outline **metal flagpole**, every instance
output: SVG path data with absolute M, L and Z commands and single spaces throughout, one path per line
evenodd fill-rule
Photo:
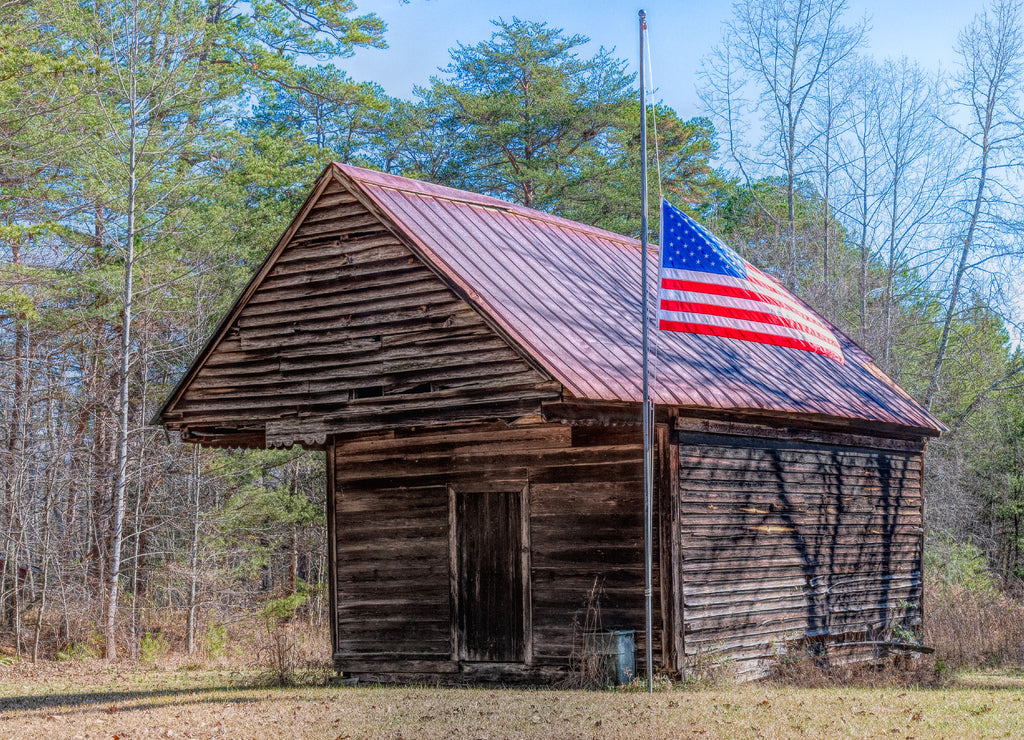
M 652 529 L 653 507 L 653 449 L 652 445 L 653 405 L 650 396 L 648 359 L 649 339 L 647 239 L 648 241 L 647 152 L 646 98 L 644 72 L 644 36 L 647 29 L 645 10 L 639 10 L 640 49 L 640 65 L 639 76 L 640 84 L 642 161 L 641 170 L 641 250 L 642 276 L 642 337 L 644 484 L 645 568 L 645 632 L 647 687 L 649 693 L 653 693 L 652 605 Z

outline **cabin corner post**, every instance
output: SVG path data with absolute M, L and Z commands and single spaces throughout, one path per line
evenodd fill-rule
M 520 494 L 519 514 L 520 518 L 519 522 L 522 538 L 522 544 L 520 548 L 520 568 L 522 572 L 522 629 L 523 635 L 522 658 L 526 665 L 534 665 L 534 588 L 532 584 L 534 580 L 534 565 L 532 565 L 532 541 L 529 535 L 530 512 L 529 503 L 529 483 L 527 482 Z
M 670 526 L 671 562 L 670 576 L 673 586 L 672 612 L 673 616 L 673 642 L 675 654 L 675 669 L 683 678 L 686 664 L 685 637 L 685 603 L 684 596 L 682 536 L 681 530 L 680 461 L 679 435 L 673 423 L 669 433 L 670 445 L 669 474 L 671 514 Z
M 925 465 L 927 446 L 927 440 L 923 440 L 921 445 L 920 456 L 919 490 L 920 494 L 920 517 L 921 531 L 918 564 L 918 570 L 921 584 L 918 599 L 918 612 L 920 623 L 920 640 L 925 640 L 926 615 L 925 610 L 925 574 L 924 569 L 925 549 L 926 513 L 925 482 Z
M 456 503 L 456 491 L 449 483 L 446 488 L 447 492 L 448 538 L 449 592 L 450 658 L 453 664 L 460 665 L 465 659 L 464 645 L 461 636 L 459 605 L 459 554 Z
M 683 662 L 682 635 L 682 620 L 680 600 L 678 517 L 678 446 L 675 440 L 674 430 L 667 424 L 655 424 L 655 471 L 659 564 L 659 590 L 661 614 L 662 643 L 661 660 L 663 668 L 681 673 Z
M 523 658 L 525 665 L 530 666 L 534 665 L 533 644 L 533 620 L 532 616 L 533 606 L 532 581 L 532 542 L 530 534 L 531 522 L 530 491 L 529 483 L 522 489 L 520 506 L 521 550 L 521 568 L 523 581 L 522 585 L 524 632 Z
M 332 663 L 337 664 L 339 647 L 338 630 L 337 589 L 337 551 L 336 528 L 336 491 L 335 476 L 336 460 L 334 439 L 329 437 L 326 442 L 325 453 L 327 491 L 326 502 L 328 565 L 328 586 L 330 621 L 330 632 L 332 651 Z

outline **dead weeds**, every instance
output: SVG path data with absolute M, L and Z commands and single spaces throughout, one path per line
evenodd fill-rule
M 807 652 L 798 652 L 796 658 L 778 661 L 773 664 L 769 678 L 764 682 L 781 687 L 820 689 L 825 688 L 940 688 L 953 681 L 953 675 L 942 662 L 929 655 L 895 655 L 872 661 L 861 661 L 845 663 L 830 662 Z

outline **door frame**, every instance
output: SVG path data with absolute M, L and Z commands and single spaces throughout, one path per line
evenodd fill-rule
M 457 493 L 471 495 L 475 493 L 506 493 L 519 496 L 520 510 L 520 535 L 521 549 L 519 564 L 521 570 L 523 633 L 522 637 L 523 653 L 518 660 L 506 661 L 511 663 L 533 665 L 531 562 L 529 487 L 527 483 L 515 482 L 492 482 L 482 481 L 471 485 L 448 486 L 449 554 L 451 660 L 461 663 L 467 661 L 467 649 L 465 637 L 460 627 L 462 608 L 459 584 L 460 563 L 459 533 L 457 517 Z

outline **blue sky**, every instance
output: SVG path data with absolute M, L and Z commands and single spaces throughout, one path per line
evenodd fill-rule
M 721 38 L 722 22 L 731 15 L 732 3 L 725 0 L 654 0 L 639 4 L 608 0 L 504 0 L 498 3 L 479 0 L 412 0 L 406 5 L 397 0 L 357 0 L 359 11 L 374 11 L 388 23 L 388 51 L 362 50 L 338 64 L 358 80 L 372 80 L 382 85 L 388 94 L 409 98 L 414 85 L 424 83 L 450 60 L 448 50 L 458 43 L 473 44 L 490 36 L 490 20 L 498 17 L 545 21 L 554 26 L 590 37 L 595 51 L 599 45 L 616 48 L 616 55 L 637 64 L 637 10 L 643 6 L 648 14 L 653 73 L 659 97 L 685 117 L 700 114 L 695 91 L 701 57 Z M 954 63 L 952 48 L 960 30 L 985 4 L 979 0 L 849 0 L 849 18 L 869 18 L 868 49 L 878 58 L 908 56 L 930 69 L 950 69 Z

